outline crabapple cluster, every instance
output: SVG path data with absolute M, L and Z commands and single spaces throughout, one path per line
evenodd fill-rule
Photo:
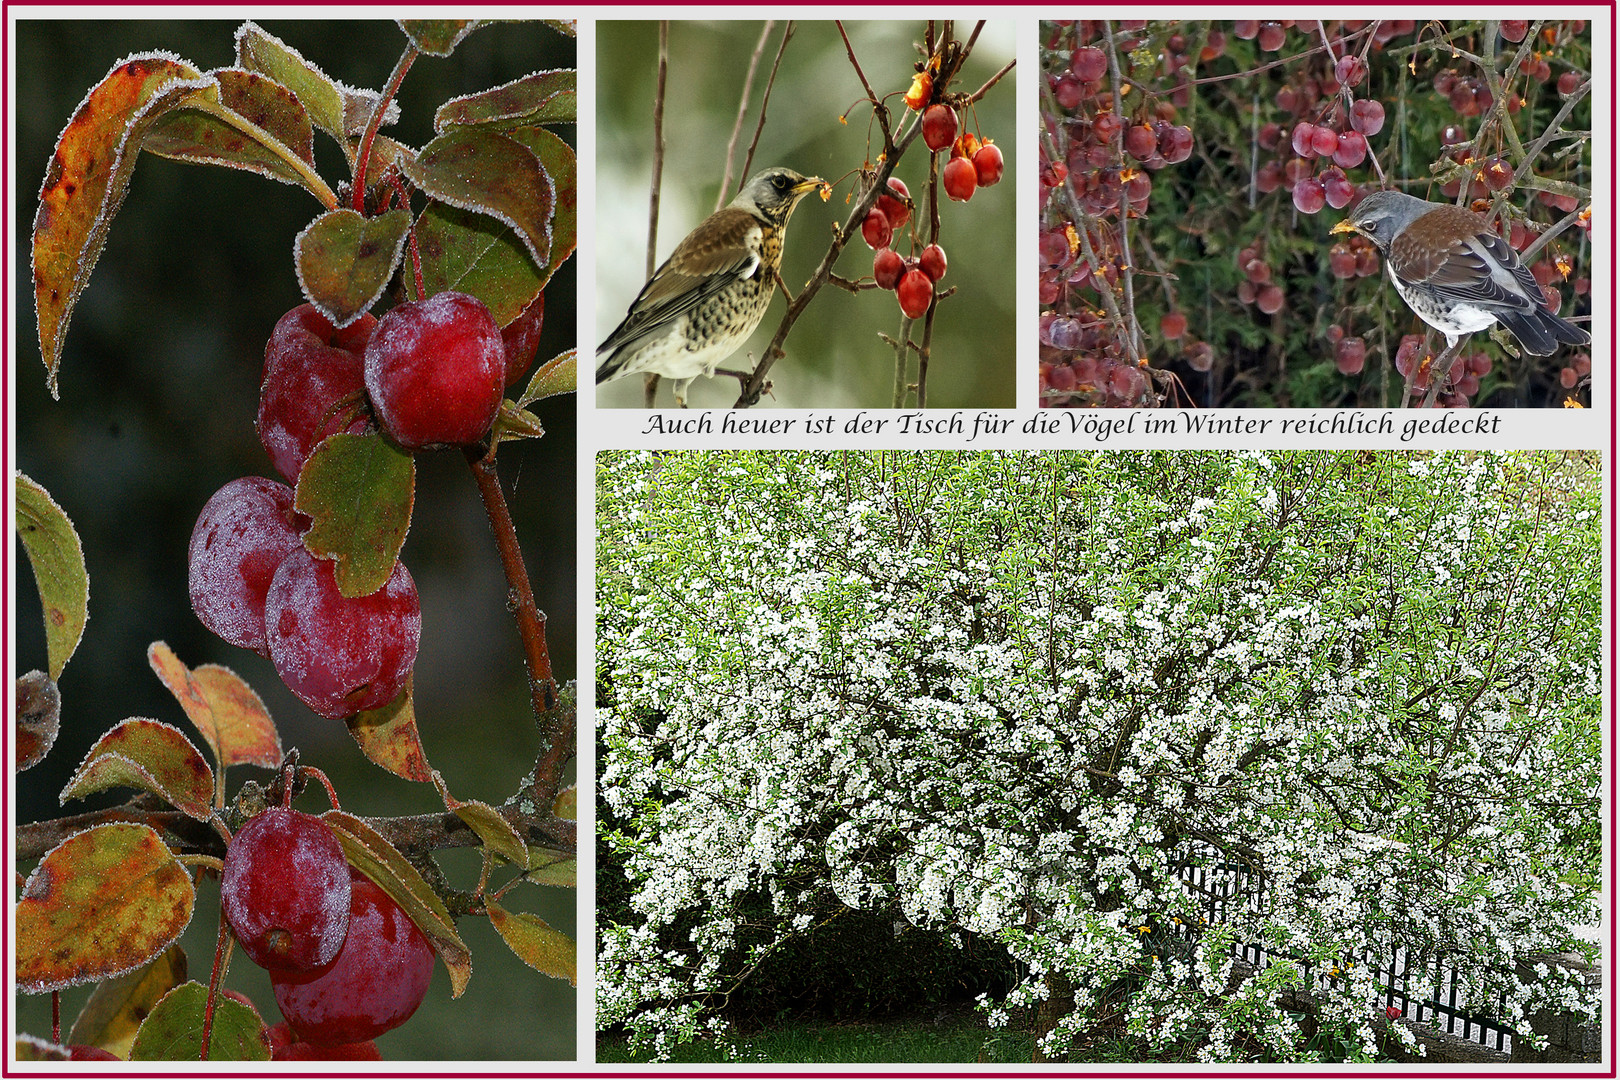
M 350 867 L 335 833 L 321 819 L 283 806 L 266 809 L 243 825 L 229 842 L 220 878 L 223 914 L 249 958 L 267 971 L 286 1025 L 269 1029 L 275 1059 L 378 1059 L 373 1039 L 407 1021 L 425 998 L 433 967 L 433 948 L 402 908 L 374 881 Z
M 537 298 L 503 330 L 480 300 L 458 292 L 442 292 L 424 300 L 401 303 L 378 320 L 366 313 L 341 329 L 307 303 L 280 318 L 267 344 L 257 423 L 260 440 L 286 484 L 254 476 L 226 483 L 206 504 L 195 526 L 189 547 L 189 593 L 202 624 L 228 642 L 269 657 L 287 686 L 317 714 L 340 719 L 387 704 L 401 692 L 414 665 L 420 634 L 420 606 L 413 580 L 398 561 L 384 585 L 367 596 L 345 597 L 339 590 L 332 561 L 314 556 L 302 540 L 312 521 L 294 508 L 295 485 L 315 447 L 334 433 L 362 435 L 376 430 L 408 451 L 480 442 L 489 434 L 507 384 L 521 377 L 532 363 L 543 317 L 543 300 Z
M 1113 42 L 1102 39 L 1103 25 L 1090 19 L 1052 23 L 1044 45 L 1046 84 L 1056 108 L 1043 117 L 1051 142 L 1042 141 L 1039 176 L 1042 229 L 1039 237 L 1041 324 L 1041 395 L 1044 405 L 1128 405 L 1140 403 L 1152 387 L 1130 339 L 1104 313 L 1103 291 L 1117 295 L 1126 260 L 1120 232 L 1124 219 L 1146 215 L 1153 188 L 1152 173 L 1189 160 L 1195 147 L 1191 128 L 1175 123 L 1179 106 L 1191 100 L 1185 72 L 1192 46 L 1178 33 L 1164 41 L 1162 64 L 1175 89 L 1158 101 L 1134 96 L 1127 115 L 1117 109 L 1112 64 L 1120 65 L 1119 78 L 1133 80 L 1142 74 L 1145 21 L 1119 21 Z M 1203 356 L 1208 346 L 1189 337 L 1185 314 L 1172 310 L 1159 321 L 1164 342 L 1179 342 L 1189 355 Z M 1200 57 L 1211 60 L 1224 50 L 1224 36 L 1213 31 L 1200 46 Z
M 895 237 L 911 222 L 913 206 L 907 185 L 892 175 L 862 222 L 862 237 L 874 251 L 873 278 L 880 288 L 895 291 L 900 308 L 908 320 L 924 317 L 935 298 L 935 285 L 946 274 L 947 258 L 943 248 L 935 241 L 916 253 L 913 235 L 911 256 L 904 257 L 892 248 Z M 919 121 L 922 138 L 932 154 L 951 153 L 939 176 L 944 190 L 952 201 L 967 202 L 978 188 L 992 186 L 1001 180 L 1005 163 L 1000 148 L 974 134 L 962 132 L 956 106 L 945 101 L 928 102 L 934 86 L 931 74 L 919 71 L 905 99 L 909 108 L 922 114 Z

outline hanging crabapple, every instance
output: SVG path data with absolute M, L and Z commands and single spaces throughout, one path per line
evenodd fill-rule
M 426 996 L 433 970 L 434 952 L 431 944 L 402 908 L 376 883 L 352 867 L 347 937 L 331 962 L 307 972 L 270 971 L 275 1000 L 287 1022 L 302 1041 L 325 1045 L 361 1043 L 371 1040 L 409 1020 Z
M 506 350 L 499 327 L 482 302 L 461 292 L 442 292 L 425 300 L 403 302 L 382 317 L 364 353 L 365 386 L 382 429 L 399 445 L 411 450 L 479 442 L 489 430 L 497 413 L 506 381 Z
M 402 563 L 396 563 L 387 583 L 371 595 L 351 598 L 340 595 L 331 561 L 316 558 L 301 545 L 290 552 L 277 569 L 266 595 L 264 619 L 270 658 L 285 684 L 316 713 L 337 720 L 386 704 L 400 692 L 414 664 L 420 636 L 420 607 L 414 582 Z
M 926 313 L 933 298 L 933 282 L 921 268 L 907 270 L 897 288 L 900 307 L 907 318 L 915 319 L 920 318 Z
M 289 808 L 271 807 L 246 822 L 228 844 L 221 874 L 221 897 L 224 913 L 245 953 L 259 966 L 271 971 L 308 971 L 335 959 L 348 931 L 351 871 L 335 834 L 321 819 Z
M 268 655 L 264 619 L 266 594 L 278 566 L 290 552 L 302 546 L 301 533 L 310 521 L 293 509 L 294 489 L 266 478 L 248 477 L 229 482 L 213 495 L 200 513 L 191 537 L 188 554 L 188 589 L 193 609 L 204 626 L 230 644 Z
M 377 319 L 366 313 L 344 328 L 336 329 L 313 305 L 303 304 L 286 313 L 277 323 L 267 344 L 256 427 L 261 441 L 278 472 L 290 483 L 296 483 L 304 461 L 323 438 L 340 430 L 359 433 L 367 428 L 365 416 L 355 416 L 363 396 L 363 353 L 377 325 Z
M 948 161 L 942 173 L 943 185 L 948 196 L 952 201 L 965 202 L 971 198 L 977 185 L 976 169 L 971 161 L 965 157 L 956 157 Z

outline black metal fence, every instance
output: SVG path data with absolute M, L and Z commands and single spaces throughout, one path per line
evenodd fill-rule
M 1259 969 L 1283 958 L 1299 967 L 1310 990 L 1326 990 L 1343 983 L 1353 964 L 1370 970 L 1383 991 L 1384 1006 L 1399 1009 L 1399 1017 L 1414 1021 L 1504 1054 L 1512 1050 L 1513 1029 L 1462 1007 L 1463 988 L 1457 971 L 1438 956 L 1414 954 L 1403 946 L 1394 946 L 1387 954 L 1369 949 L 1323 968 L 1302 955 L 1250 942 L 1233 944 L 1231 952 L 1241 960 Z M 1262 916 L 1265 911 L 1265 890 L 1253 868 L 1210 847 L 1185 850 L 1175 872 L 1193 895 L 1203 917 L 1211 925 L 1247 915 Z M 1200 936 L 1200 928 L 1184 922 L 1172 928 L 1176 935 L 1189 940 Z

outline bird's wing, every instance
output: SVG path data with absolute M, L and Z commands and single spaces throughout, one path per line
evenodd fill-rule
M 728 206 L 710 217 L 682 241 L 648 281 L 630 307 L 629 314 L 597 350 L 599 356 L 610 354 L 661 328 L 734 281 L 749 278 L 759 271 L 759 257 L 754 253 L 761 228 L 759 221 L 745 210 Z
M 1444 247 L 1421 247 L 1415 243 L 1403 243 L 1407 236 L 1397 237 L 1390 253 L 1400 274 L 1408 280 L 1425 281 L 1442 295 L 1479 306 L 1526 310 L 1538 305 L 1541 291 L 1533 276 L 1518 260 L 1507 240 L 1483 227 L 1478 215 L 1459 207 L 1447 207 L 1437 212 L 1450 213 L 1451 241 Z

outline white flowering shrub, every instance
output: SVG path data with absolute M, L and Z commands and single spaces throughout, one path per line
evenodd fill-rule
M 1469 1004 L 1519 1026 L 1538 1007 L 1596 1010 L 1594 997 L 1555 968 L 1528 986 L 1514 978 L 1515 960 L 1573 948 L 1571 924 L 1595 924 L 1601 850 L 1600 480 L 1596 459 L 1578 456 L 1372 453 L 727 453 L 607 453 L 598 458 L 599 703 L 602 817 L 603 892 L 628 899 L 599 933 L 598 1017 L 659 1055 L 686 1039 L 724 1035 L 724 1005 L 772 947 L 841 907 L 889 910 L 910 924 L 988 934 L 1009 949 L 1028 975 L 1005 999 L 982 1002 L 993 1024 L 1034 1005 L 1042 1057 L 1056 1058 L 1100 1025 L 1132 1039 L 1144 1059 L 1308 1060 L 1311 1031 L 1369 1058 L 1386 1023 L 1369 956 L 1445 957 L 1467 984 Z M 1184 882 L 1192 871 L 1226 867 L 1249 893 L 1218 909 Z M 1234 963 L 1230 947 L 1253 942 L 1286 957 L 1255 973 Z M 1314 989 L 1314 1021 L 1282 1005 Z

